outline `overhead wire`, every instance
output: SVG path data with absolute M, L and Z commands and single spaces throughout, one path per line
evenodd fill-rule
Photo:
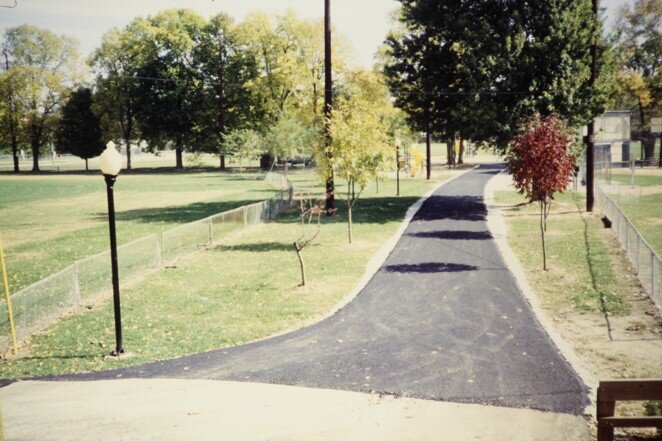
M 489 96 L 510 95 L 534 95 L 538 92 L 526 91 L 492 91 L 488 90 L 466 91 L 416 91 L 390 90 L 391 95 L 411 95 L 434 96 L 468 96 L 485 95 Z M 117 78 L 131 80 L 168 82 L 177 83 L 181 81 L 170 78 L 143 76 L 114 75 L 113 78 Z M 201 80 L 205 85 L 215 86 L 246 87 L 245 83 L 232 83 Z

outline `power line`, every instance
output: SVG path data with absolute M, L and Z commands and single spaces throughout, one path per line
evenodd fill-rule
M 488 90 L 466 91 L 436 91 L 432 92 L 418 91 L 409 91 L 398 90 L 389 92 L 393 95 L 410 95 L 433 96 L 472 96 L 481 95 L 488 96 L 511 95 L 536 95 L 538 92 L 524 91 L 492 91 Z M 155 81 L 175 83 L 179 83 L 184 81 L 170 78 L 142 76 L 136 76 L 116 75 L 105 79 L 118 78 L 129 80 L 148 81 Z M 202 80 L 204 84 L 212 86 L 239 87 L 244 88 L 246 84 L 238 83 L 219 82 Z

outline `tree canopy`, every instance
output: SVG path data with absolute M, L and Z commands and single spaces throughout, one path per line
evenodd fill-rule
M 85 160 L 87 170 L 87 160 L 100 155 L 104 149 L 99 117 L 92 110 L 93 99 L 91 88 L 79 88 L 71 94 L 66 104 L 63 106 L 55 137 L 55 146 L 58 153 L 70 153 Z
M 400 28 L 393 31 L 386 42 L 384 70 L 397 105 L 406 111 L 414 126 L 422 131 L 429 122 L 433 131 L 448 137 L 457 135 L 477 141 L 492 141 L 503 148 L 515 133 L 518 122 L 529 117 L 536 111 L 545 116 L 556 112 L 573 124 L 584 124 L 603 110 L 606 95 L 601 84 L 596 90 L 587 87 L 590 76 L 590 47 L 594 37 L 600 33 L 600 24 L 593 19 L 590 0 L 521 1 L 455 0 L 440 2 L 432 0 L 401 0 Z
M 78 77 L 77 66 L 78 55 L 76 42 L 67 36 L 59 36 L 47 30 L 28 25 L 21 25 L 7 30 L 3 36 L 2 49 L 5 59 L 3 75 L 8 86 L 7 92 L 11 99 L 11 116 L 16 124 L 19 114 L 23 122 L 16 128 L 21 130 L 17 135 L 23 138 L 30 145 L 33 159 L 32 171 L 39 171 L 39 156 L 44 145 L 52 138 L 58 109 L 71 91 L 71 87 Z

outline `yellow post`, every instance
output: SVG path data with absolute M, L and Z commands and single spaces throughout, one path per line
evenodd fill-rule
M 0 234 L 0 266 L 2 267 L 2 271 L 4 283 L 4 290 L 6 298 L 7 309 L 9 318 L 10 326 L 10 330 L 12 338 L 13 344 L 13 350 L 14 354 L 17 354 L 17 347 L 16 336 L 13 317 L 13 313 L 10 294 L 9 290 L 8 277 L 5 262 L 1 238 Z

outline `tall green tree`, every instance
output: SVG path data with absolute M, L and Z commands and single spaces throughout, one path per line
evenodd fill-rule
M 197 145 L 207 152 L 219 154 L 221 170 L 225 168 L 225 157 L 232 152 L 225 140 L 227 134 L 233 131 L 248 127 L 253 121 L 261 118 L 261 110 L 253 95 L 244 87 L 245 83 L 256 78 L 259 74 L 254 57 L 239 44 L 236 27 L 231 17 L 225 14 L 218 14 L 209 21 L 203 29 L 200 42 L 193 51 L 195 65 L 201 78 L 202 100 L 195 128 Z
M 145 18 L 136 18 L 123 29 L 112 29 L 103 36 L 101 46 L 95 50 L 89 62 L 96 77 L 95 111 L 100 115 L 105 138 L 122 140 L 126 149 L 127 169 L 132 169 L 131 146 L 132 142 L 137 142 L 139 138 L 136 116 L 139 109 L 139 95 L 141 91 L 139 75 L 140 68 L 149 53 L 154 52 L 149 50 L 150 24 Z
M 201 79 L 196 68 L 193 55 L 195 47 L 201 42 L 205 20 L 194 11 L 183 9 L 172 9 L 160 13 L 149 19 L 148 40 L 144 41 L 142 48 L 144 59 L 138 72 L 140 86 L 138 111 L 136 116 L 142 136 L 148 143 L 152 149 L 174 148 L 176 155 L 176 168 L 183 168 L 183 150 L 193 151 L 196 149 L 195 140 L 195 125 L 202 107 Z
M 98 156 L 103 152 L 104 148 L 100 119 L 92 110 L 93 98 L 91 89 L 83 87 L 76 90 L 71 94 L 67 102 L 62 108 L 57 130 L 55 136 L 55 148 L 60 153 L 70 153 L 85 160 L 86 170 L 89 170 L 88 159 Z
M 495 2 L 490 0 L 452 0 L 441 2 L 430 0 L 400 0 L 402 7 L 399 15 L 401 26 L 386 41 L 387 49 L 384 69 L 397 105 L 407 111 L 414 126 L 421 130 L 429 123 L 433 131 L 449 138 L 456 137 L 478 141 L 492 141 L 503 147 L 514 136 L 518 122 L 537 112 L 546 115 L 556 112 L 572 124 L 585 123 L 602 111 L 606 98 L 604 91 L 587 88 L 590 75 L 590 42 L 600 31 L 600 25 L 593 19 L 590 0 L 516 1 Z
M 10 71 L 20 80 L 12 82 L 13 87 L 20 83 L 22 87 L 12 88 L 12 96 L 17 98 L 12 105 L 12 111 L 23 118 L 21 134 L 29 144 L 32 152 L 33 162 L 32 171 L 39 172 L 39 158 L 42 148 L 52 137 L 55 127 L 56 115 L 59 107 L 69 94 L 71 85 L 77 77 L 77 62 L 78 58 L 77 43 L 69 37 L 59 36 L 47 30 L 28 25 L 22 25 L 7 30 L 4 35 L 2 49 L 6 57 L 6 71 Z M 18 109 L 18 105 L 23 105 L 24 109 Z
M 19 151 L 22 140 L 21 133 L 28 105 L 22 100 L 26 99 L 26 94 L 19 93 L 27 87 L 25 76 L 20 75 L 20 69 L 10 68 L 9 59 L 7 52 L 3 52 L 4 58 L 0 72 L 0 149 L 11 152 L 13 160 L 13 168 L 14 172 L 20 172 L 19 161 Z
M 616 76 L 618 87 L 614 97 L 613 106 L 621 108 L 629 108 L 635 110 L 632 126 L 644 143 L 645 157 L 649 158 L 653 155 L 654 145 L 654 138 L 650 133 L 650 116 L 662 116 L 662 0 L 636 0 L 633 5 L 625 5 L 619 10 L 614 37 L 616 41 L 616 56 L 621 68 Z

